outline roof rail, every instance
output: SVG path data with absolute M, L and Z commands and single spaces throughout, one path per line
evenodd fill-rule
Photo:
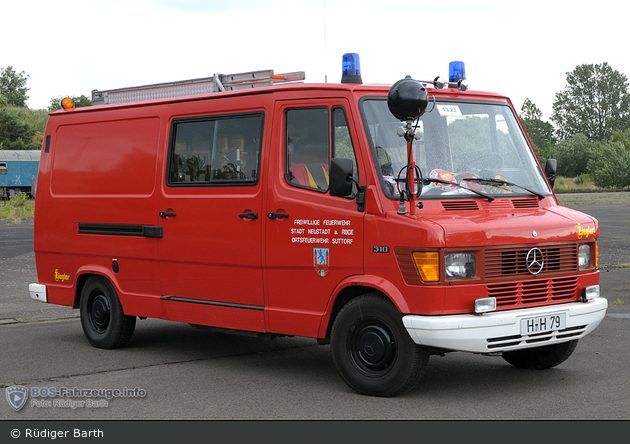
M 123 88 L 99 91 L 100 90 L 92 90 L 92 105 L 117 104 L 204 94 L 225 91 L 239 90 L 267 86 L 271 86 L 275 84 L 301 81 L 305 80 L 305 72 L 301 71 L 275 75 L 273 70 L 265 70 L 231 74 L 215 74 L 211 77 Z

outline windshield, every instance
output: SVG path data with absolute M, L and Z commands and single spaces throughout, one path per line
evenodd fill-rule
M 423 180 L 417 180 L 414 192 L 420 191 L 422 198 L 464 197 L 469 198 L 488 194 L 491 198 L 533 196 L 541 198 L 551 193 L 543 174 L 509 106 L 497 104 L 444 101 L 429 104 L 426 113 L 414 124 L 421 139 L 413 141 L 413 159 Z M 404 125 L 392 115 L 387 106 L 387 101 L 380 98 L 368 98 L 363 100 L 361 106 L 367 133 L 384 193 L 392 199 L 399 199 L 399 191 L 405 189 L 406 167 L 408 163 L 407 142 L 397 133 Z

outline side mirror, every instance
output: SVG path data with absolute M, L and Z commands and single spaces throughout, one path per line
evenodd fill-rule
M 331 196 L 344 197 L 350 196 L 352 193 L 353 179 L 353 162 L 351 159 L 337 158 L 332 158 L 329 175 L 329 192 Z
M 556 176 L 557 164 L 557 160 L 555 159 L 548 159 L 545 166 L 545 173 L 549 181 L 552 188 L 554 187 L 555 180 Z

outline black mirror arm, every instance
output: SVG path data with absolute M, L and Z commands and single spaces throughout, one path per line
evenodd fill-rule
M 366 186 L 359 186 L 358 182 L 356 180 L 352 179 L 355 184 L 356 184 L 358 191 L 356 198 L 357 204 L 357 209 L 360 213 L 365 211 Z

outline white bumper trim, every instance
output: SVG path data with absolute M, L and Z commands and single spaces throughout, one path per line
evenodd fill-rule
M 549 306 L 486 313 L 482 315 L 471 315 L 473 314 L 436 316 L 407 315 L 403 317 L 403 324 L 416 344 L 441 348 L 451 350 L 478 353 L 490 353 L 522 349 L 579 339 L 593 331 L 604 318 L 608 304 L 606 298 L 598 297 L 586 303 L 578 302 Z M 535 316 L 561 312 L 566 313 L 566 328 L 561 331 L 556 331 L 534 336 L 521 336 L 520 327 L 520 318 Z
M 47 297 L 46 286 L 44 285 L 32 283 L 29 286 L 29 290 L 31 298 L 35 300 L 43 302 L 47 302 Z

